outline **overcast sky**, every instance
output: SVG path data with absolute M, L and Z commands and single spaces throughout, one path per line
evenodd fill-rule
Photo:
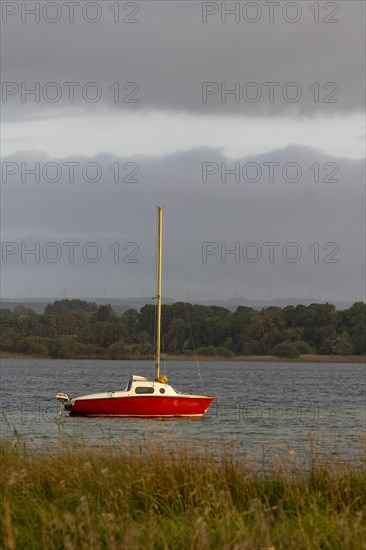
M 2 2 L 1 74 L 2 78 L 2 175 L 1 182 L 2 234 L 2 297 L 107 297 L 152 296 L 155 292 L 155 204 L 164 203 L 164 293 L 171 298 L 197 300 L 227 299 L 236 296 L 252 299 L 297 297 L 352 301 L 365 298 L 365 193 L 364 182 L 365 6 L 363 2 L 201 2 L 197 1 L 83 2 Z

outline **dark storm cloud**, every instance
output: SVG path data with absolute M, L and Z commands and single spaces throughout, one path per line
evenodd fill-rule
M 364 288 L 364 167 L 361 161 L 329 157 L 318 151 L 300 147 L 277 150 L 274 142 L 271 153 L 239 159 L 226 159 L 220 150 L 203 149 L 157 157 L 99 155 L 95 157 L 49 158 L 45 153 L 19 152 L 4 159 L 2 183 L 2 238 L 9 245 L 2 263 L 4 295 L 16 297 L 20 292 L 43 295 L 99 296 L 127 296 L 153 293 L 155 236 L 154 205 L 159 202 L 166 204 L 164 237 L 165 295 L 187 299 L 187 292 L 196 293 L 195 299 L 216 299 L 239 295 L 246 297 L 314 295 L 324 299 L 354 299 Z M 101 19 L 92 24 L 93 10 L 80 15 L 88 2 L 75 3 L 75 21 L 68 22 L 66 2 L 57 2 L 62 18 L 52 23 L 46 20 L 55 17 L 55 2 L 1 2 L 15 15 L 2 15 L 2 78 L 7 96 L 2 98 L 2 117 L 9 122 L 120 111 L 132 112 L 165 110 L 172 113 L 245 115 L 254 116 L 275 115 L 297 117 L 348 115 L 364 110 L 364 2 L 210 2 L 93 2 L 101 11 Z M 38 24 L 21 13 L 22 6 L 39 5 L 42 13 Z M 239 22 L 231 15 L 223 16 L 222 9 L 240 6 Z M 138 243 L 137 263 L 124 261 L 134 250 L 129 243 Z M 255 12 L 244 11 L 249 4 L 262 14 L 256 23 L 247 21 Z M 63 243 L 76 243 L 74 261 L 70 261 L 70 246 Z M 95 127 L 97 149 L 105 149 Z M 296 22 L 285 20 L 294 17 L 299 6 L 302 14 Z M 268 4 L 275 10 L 273 23 L 269 21 Z M 118 23 L 114 22 L 113 6 L 119 6 Z M 30 149 L 36 125 L 29 130 Z M 194 139 L 196 129 L 193 121 L 189 134 Z M 128 140 L 128 134 L 121 124 L 121 136 Z M 257 249 L 261 255 L 256 262 L 251 260 Z M 55 136 L 60 141 L 69 139 L 66 134 Z M 298 261 L 291 261 L 296 253 L 302 253 Z M 88 243 L 99 246 L 83 250 Z M 61 259 L 51 259 L 61 251 Z M 35 255 L 23 252 L 36 249 Z M 98 261 L 90 261 L 100 252 Z
M 364 287 L 364 166 L 362 161 L 328 157 L 318 151 L 306 148 L 292 147 L 259 156 L 234 160 L 226 158 L 218 151 L 205 149 L 161 157 L 118 158 L 106 155 L 89 158 L 52 159 L 38 153 L 19 153 L 5 159 L 3 165 L 8 173 L 7 180 L 2 182 L 3 241 L 35 249 L 35 243 L 40 243 L 41 251 L 39 263 L 31 253 L 21 261 L 21 251 L 10 255 L 2 262 L 5 296 L 18 296 L 17 289 L 30 289 L 31 295 L 53 295 L 65 288 L 67 295 L 93 296 L 104 295 L 117 296 L 148 295 L 153 292 L 155 237 L 154 205 L 162 201 L 166 205 L 164 238 L 165 294 L 177 298 L 187 298 L 187 292 L 196 293 L 195 299 L 215 299 L 232 297 L 236 293 L 247 298 L 260 298 L 270 291 L 273 296 L 311 296 L 336 300 L 355 297 Z M 88 261 L 97 250 L 90 248 L 83 259 L 81 252 L 84 245 L 92 242 L 99 244 L 102 255 L 98 262 Z M 51 247 L 42 257 L 42 248 L 50 242 L 58 243 L 63 256 L 56 262 L 49 261 L 58 251 Z M 128 243 L 138 243 L 137 263 L 123 262 L 134 248 L 122 248 Z M 34 174 L 27 173 L 38 159 L 40 166 L 40 182 L 34 183 Z M 72 163 L 78 162 L 72 183 L 66 168 Z M 130 162 L 134 163 L 134 182 L 124 181 L 126 173 L 131 174 Z M 76 242 L 74 263 L 69 261 L 70 242 Z M 100 166 L 101 179 L 93 183 L 89 180 L 97 177 L 92 167 Z M 121 169 L 119 184 L 113 181 L 117 162 Z M 50 180 L 56 177 L 57 164 L 61 169 L 61 179 L 53 184 Z M 299 250 L 294 243 L 300 247 L 301 256 L 297 262 L 291 261 Z M 258 249 L 262 254 L 257 262 L 251 261 Z M 82 170 L 88 164 L 90 168 L 86 178 L 82 176 Z M 230 254 L 239 245 L 240 257 Z M 270 260 L 270 245 L 263 243 L 272 243 L 274 258 Z M 117 245 L 120 253 L 119 261 L 114 257 Z M 269 170 L 272 165 L 274 176 L 271 183 Z M 17 167 L 17 174 L 9 175 Z
M 262 14 L 256 23 L 246 21 L 242 14 L 248 2 L 237 2 L 241 11 L 237 23 L 234 16 L 227 15 L 225 23 L 221 21 L 223 5 L 228 11 L 236 2 L 211 2 L 211 8 L 203 8 L 202 2 L 131 2 L 140 9 L 136 15 L 122 1 L 118 24 L 113 22 L 114 12 L 110 9 L 114 2 L 96 2 L 102 11 L 101 19 L 93 24 L 86 21 L 81 11 L 86 2 L 78 3 L 73 23 L 68 22 L 67 7 L 60 1 L 61 20 L 52 24 L 45 19 L 55 17 L 52 8 L 35 23 L 30 15 L 21 23 L 21 12 L 3 17 L 2 77 L 4 82 L 12 82 L 20 86 L 3 105 L 3 116 L 10 120 L 68 112 L 77 113 L 92 109 L 154 109 L 206 113 L 232 113 L 256 115 L 289 113 L 301 115 L 347 113 L 364 110 L 364 3 L 359 1 L 318 3 L 304 1 L 274 3 L 273 22 L 269 22 L 269 3 L 252 2 Z M 40 86 L 40 103 L 35 103 L 31 96 L 26 96 L 25 104 L 21 102 L 21 85 L 30 90 L 37 81 Z M 85 96 L 92 98 L 99 92 L 91 88 L 83 91 L 83 86 L 91 82 L 97 83 L 103 95 L 94 105 Z M 297 5 L 301 12 L 300 20 L 292 23 L 285 20 L 297 16 L 292 6 L 284 12 L 284 5 Z M 51 81 L 61 86 L 61 98 L 53 104 L 50 98 L 57 97 L 57 89 L 45 88 Z M 80 83 L 75 89 L 75 103 L 70 105 L 70 87 L 64 86 L 68 82 Z M 123 89 L 124 84 L 132 82 L 138 84 L 138 93 L 131 88 Z M 246 11 L 246 18 L 255 19 L 256 7 Z M 118 102 L 114 103 L 116 90 L 115 82 L 120 84 Z M 137 19 L 135 23 L 123 22 L 125 16 Z M 235 87 L 240 95 L 224 94 Z M 125 103 L 126 97 L 138 99 L 137 103 Z M 202 94 L 202 82 L 210 83 L 204 90 L 204 102 Z M 208 14 L 219 6 L 219 13 Z M 317 4 L 320 10 L 318 16 L 314 11 Z M 202 9 L 209 13 L 203 18 Z M 2 2 L 8 5 L 16 2 Z M 35 2 L 27 2 L 28 7 Z

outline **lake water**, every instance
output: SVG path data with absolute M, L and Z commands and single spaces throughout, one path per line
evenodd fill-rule
M 146 361 L 17 360 L 4 359 L 1 363 L 1 437 L 26 444 L 29 448 L 42 446 L 52 449 L 69 442 L 82 443 L 93 446 L 136 444 L 142 448 L 152 442 L 155 446 L 206 449 L 214 452 L 223 446 L 240 449 L 258 459 L 270 451 L 292 449 L 301 454 L 309 445 L 309 431 L 322 448 L 336 449 L 345 455 L 354 456 L 354 449 L 360 436 L 365 434 L 366 421 L 365 404 L 365 366 L 361 364 L 229 362 L 202 362 L 198 368 L 195 362 L 175 361 L 165 365 L 161 372 L 168 374 L 170 384 L 181 392 L 204 392 L 218 396 L 204 418 L 196 419 L 73 418 L 66 415 L 60 420 L 58 401 L 54 398 L 57 392 L 62 391 L 73 397 L 94 392 L 124 389 L 131 374 L 153 377 L 155 365 Z

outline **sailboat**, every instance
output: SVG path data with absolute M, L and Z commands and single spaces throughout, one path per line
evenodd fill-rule
M 199 417 L 205 415 L 215 396 L 181 393 L 168 384 L 167 376 L 160 373 L 161 361 L 161 314 L 162 292 L 162 235 L 163 205 L 157 205 L 158 226 L 157 285 L 157 316 L 156 339 L 155 380 L 150 380 L 142 376 L 132 375 L 125 389 L 80 396 L 70 400 L 67 394 L 59 393 L 55 396 L 61 404 L 61 409 L 69 412 L 70 416 L 142 417 Z

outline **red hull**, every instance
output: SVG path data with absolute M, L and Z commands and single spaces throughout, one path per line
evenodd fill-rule
M 126 397 L 119 397 L 96 399 L 86 399 L 76 400 L 70 411 L 70 416 L 114 416 L 147 417 L 202 416 L 208 409 L 213 399 L 213 396 L 195 397 L 171 396 L 161 397 L 145 396 L 137 397 L 130 396 Z

